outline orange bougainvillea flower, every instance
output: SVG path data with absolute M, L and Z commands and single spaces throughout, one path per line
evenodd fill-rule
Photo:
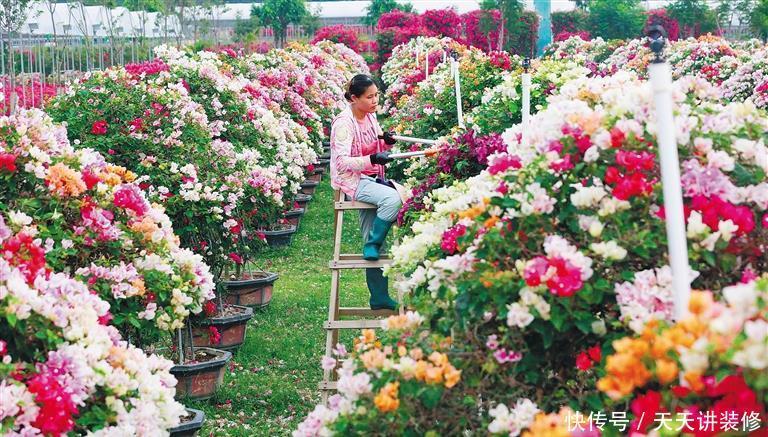
M 83 193 L 87 188 L 80 172 L 76 171 L 62 163 L 58 163 L 49 168 L 48 174 L 45 179 L 50 190 L 55 194 L 62 197 L 67 197 L 69 196 L 76 197 Z
M 445 387 L 447 388 L 451 388 L 457 384 L 460 380 L 461 374 L 461 370 L 458 370 L 451 365 L 448 365 L 444 371 Z
M 711 293 L 707 292 L 699 292 L 695 291 L 691 293 L 688 307 L 691 314 L 698 315 L 702 315 L 706 313 L 713 304 L 713 297 Z
M 366 369 L 371 370 L 378 369 L 383 367 L 386 356 L 380 349 L 374 348 L 360 355 L 360 358 L 364 365 Z
M 398 392 L 399 388 L 399 382 L 394 382 L 392 383 L 387 383 L 374 398 L 374 403 L 377 408 L 384 413 L 396 410 L 399 406 Z
M 678 374 L 678 368 L 677 364 L 673 361 L 664 359 L 660 359 L 655 361 L 656 367 L 655 371 L 658 381 L 662 384 L 668 384 L 672 382 L 677 378 Z
M 373 343 L 376 339 L 376 335 L 374 330 L 372 329 L 363 329 L 362 332 L 362 341 L 367 344 Z
M 425 382 L 431 384 L 441 384 L 443 381 L 443 367 L 439 367 L 428 365 L 425 372 Z
M 497 216 L 493 216 L 489 218 L 484 222 L 484 227 L 489 229 L 495 226 L 499 219 Z

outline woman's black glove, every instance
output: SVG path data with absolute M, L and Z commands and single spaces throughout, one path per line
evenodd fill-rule
M 383 165 L 388 163 L 392 161 L 394 159 L 389 157 L 390 153 L 388 152 L 380 152 L 369 155 L 371 164 L 378 164 Z
M 397 140 L 393 138 L 393 133 L 391 132 L 384 132 L 383 134 L 378 136 L 379 139 L 383 139 L 386 145 L 394 145 L 397 141 Z

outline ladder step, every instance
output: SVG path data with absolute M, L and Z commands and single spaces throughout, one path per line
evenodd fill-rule
M 334 261 L 329 261 L 329 269 L 348 269 L 371 268 L 379 268 L 387 266 L 391 263 L 391 259 L 381 259 L 377 261 L 367 261 L 362 259 L 362 257 L 358 257 L 358 259 L 350 259 Z
M 349 320 L 327 321 L 324 324 L 324 329 L 374 329 L 381 328 L 383 320 L 372 320 Z
M 363 260 L 364 261 L 361 254 L 357 253 L 342 253 L 338 255 L 338 260 L 343 260 L 345 261 L 350 260 L 359 261 Z M 381 255 L 379 260 L 387 260 L 387 261 L 391 260 L 390 256 L 388 255 Z
M 373 209 L 377 209 L 376 205 L 368 203 L 355 201 L 338 201 L 334 203 L 334 209 L 338 211 L 339 210 L 358 210 Z
M 397 310 L 391 310 L 385 309 L 373 310 L 369 308 L 363 307 L 340 307 L 339 310 L 339 316 L 349 316 L 372 317 L 382 317 L 394 315 L 398 314 Z
M 322 381 L 318 384 L 318 388 L 321 390 L 337 390 L 337 381 Z

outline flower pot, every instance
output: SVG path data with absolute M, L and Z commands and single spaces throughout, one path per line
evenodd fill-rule
M 231 352 L 209 348 L 195 349 L 196 360 L 183 364 L 174 365 L 170 371 L 178 381 L 176 388 L 176 398 L 205 399 L 212 397 L 222 383 L 226 366 L 232 356 Z
M 304 208 L 297 208 L 292 210 L 284 212 L 283 217 L 287 220 L 288 224 L 295 225 L 298 229 L 302 217 L 305 212 Z
M 186 420 L 181 423 L 177 426 L 169 430 L 171 437 L 194 437 L 202 427 L 205 417 L 205 413 L 200 410 L 190 408 L 186 408 L 188 416 Z
M 265 235 L 267 242 L 271 248 L 275 248 L 287 246 L 291 243 L 293 235 L 297 232 L 297 227 L 289 224 L 290 225 L 284 225 L 284 229 L 266 230 L 260 231 Z
M 330 165 L 330 159 L 323 159 L 321 158 L 318 162 L 317 166 L 324 168 L 325 170 L 329 169 Z
M 312 196 L 311 195 L 301 194 L 301 193 L 296 195 L 295 200 L 295 201 L 298 205 L 298 207 L 304 209 L 305 213 L 307 211 L 307 207 L 308 203 L 312 198 Z
M 305 180 L 305 181 L 301 183 L 301 187 L 300 192 L 304 194 L 311 195 L 315 192 L 316 189 L 319 184 L 319 182 L 315 181 Z
M 324 153 L 318 157 L 321 162 L 326 160 L 329 161 L 330 161 L 330 151 Z
M 319 183 L 322 179 L 322 178 L 324 171 L 325 170 L 320 167 L 307 176 L 306 180 L 309 181 Z
M 322 144 L 323 148 L 326 149 L 330 149 L 331 145 L 330 141 L 323 141 Z
M 277 273 L 265 272 L 254 274 L 253 277 L 236 280 L 222 281 L 227 293 L 224 298 L 225 302 L 230 304 L 248 306 L 254 308 L 260 308 L 265 307 L 270 303 L 272 296 L 274 283 L 278 278 Z
M 235 305 L 224 305 L 220 312 L 215 316 L 195 321 L 195 325 L 192 329 L 193 343 L 196 346 L 213 348 L 231 351 L 235 351 L 244 341 L 246 333 L 247 323 L 253 316 L 253 309 L 245 306 Z M 215 327 L 218 331 L 220 335 L 220 341 L 216 344 L 212 344 L 210 336 L 210 327 Z

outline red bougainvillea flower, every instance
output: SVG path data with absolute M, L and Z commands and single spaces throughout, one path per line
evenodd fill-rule
M 565 259 L 558 257 L 553 257 L 548 260 L 550 268 L 554 267 L 555 271 L 553 275 L 547 280 L 546 284 L 552 293 L 560 297 L 568 297 L 572 296 L 584 285 L 581 276 L 581 270 Z
M 98 120 L 92 124 L 91 133 L 95 135 L 105 135 L 107 132 L 108 123 L 104 120 Z
M 593 364 L 592 361 L 586 352 L 582 351 L 577 355 L 576 362 L 576 367 L 581 371 L 586 371 L 592 368 Z
M 466 226 L 459 224 L 451 228 L 450 228 L 443 233 L 441 244 L 441 249 L 447 254 L 451 255 L 455 253 L 458 249 L 458 244 L 457 239 L 462 236 L 466 234 Z
M 635 417 L 630 426 L 633 431 L 645 432 L 648 427 L 653 424 L 657 413 L 661 411 L 661 403 L 662 399 L 661 394 L 655 391 L 649 391 L 645 394 L 637 397 L 631 403 L 631 410 Z
M 590 359 L 597 363 L 601 362 L 602 355 L 600 345 L 598 344 L 588 349 L 587 352 L 589 356 Z
M 91 189 L 100 182 L 100 178 L 89 170 L 82 170 L 82 179 L 86 185 L 87 189 Z
M 114 194 L 113 202 L 116 206 L 133 211 L 138 217 L 144 216 L 149 210 L 149 206 L 147 202 L 143 197 L 140 190 L 136 185 L 129 184 L 125 184 L 120 186 Z
M 0 170 L 6 170 L 11 173 L 15 172 L 17 168 L 15 164 L 16 155 L 6 152 L 2 152 L 4 153 L 0 153 Z
M 218 310 L 216 304 L 213 300 L 209 300 L 203 304 L 203 309 L 205 313 L 208 317 L 210 317 L 216 314 Z
M 24 275 L 28 283 L 32 284 L 40 271 L 45 269 L 46 262 L 44 249 L 34 243 L 33 238 L 23 233 L 20 233 L 5 240 L 0 246 L 0 255 L 12 265 L 18 268 Z
M 7 353 L 7 344 L 5 341 L 1 340 L 0 341 L 0 357 L 2 357 L 6 355 Z
M 503 172 L 509 169 L 520 169 L 522 166 L 520 159 L 518 157 L 510 155 L 502 155 L 494 159 L 492 164 L 488 168 L 489 173 L 493 175 Z
M 237 253 L 233 252 L 232 252 L 228 255 L 231 260 L 237 264 L 241 264 L 243 263 L 243 259 Z
M 215 345 L 216 345 L 220 344 L 221 340 L 221 335 L 219 331 L 216 327 L 210 325 L 209 330 L 209 340 L 210 344 Z
M 27 389 L 35 396 L 35 400 L 40 408 L 37 416 L 32 424 L 46 435 L 62 435 L 72 430 L 74 426 L 73 416 L 79 412 L 66 388 L 62 386 L 54 375 L 45 371 L 32 377 L 27 383 Z

